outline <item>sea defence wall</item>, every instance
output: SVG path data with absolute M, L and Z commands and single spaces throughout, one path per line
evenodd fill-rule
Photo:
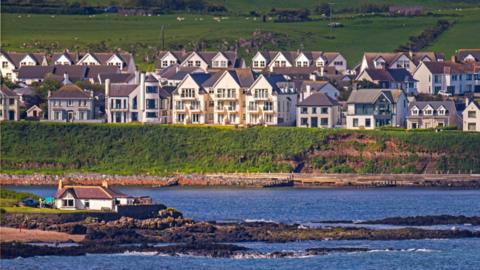
M 32 175 L 0 174 L 0 185 L 56 185 L 61 178 L 64 182 L 86 185 L 99 185 L 105 180 L 114 185 L 130 185 L 153 186 L 218 186 L 241 187 L 250 187 L 254 188 L 291 186 L 308 187 L 383 187 L 388 186 L 421 187 L 467 187 L 480 188 L 480 174 L 328 174 L 284 173 L 238 173 L 226 174 L 222 173 L 212 174 L 178 174 L 170 176 L 126 175 L 109 175 L 90 173 L 71 173 L 73 174 L 57 175 L 31 174 Z

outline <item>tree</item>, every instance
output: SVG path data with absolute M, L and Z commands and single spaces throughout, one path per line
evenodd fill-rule
M 58 81 L 51 78 L 47 75 L 47 78 L 36 88 L 43 100 L 47 100 L 48 98 L 48 92 L 51 91 L 57 91 L 61 86 L 61 82 Z

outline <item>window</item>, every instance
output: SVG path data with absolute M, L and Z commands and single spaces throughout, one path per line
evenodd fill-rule
M 84 205 L 86 209 L 89 209 L 90 207 L 90 202 L 87 200 L 85 200 Z
M 307 114 L 308 112 L 308 107 L 301 107 L 301 114 Z
M 371 127 L 371 119 L 367 118 L 366 120 L 365 118 L 365 127 Z
M 265 67 L 266 65 L 265 61 L 260 61 L 260 67 Z
M 353 127 L 358 127 L 358 121 L 359 123 L 358 119 L 359 118 L 353 118 Z
M 458 80 L 458 76 L 456 74 L 452 74 L 451 76 L 451 80 L 453 81 L 457 81 Z
M 438 75 L 434 75 L 434 83 L 439 83 L 440 81 L 440 76 Z
M 273 111 L 273 103 L 271 102 L 265 102 L 264 105 L 264 111 Z
M 317 112 L 317 107 L 312 107 L 312 114 L 316 114 Z
M 467 112 L 468 118 L 476 118 L 476 111 L 469 111 Z
M 114 99 L 116 100 L 112 100 L 112 108 L 119 109 L 121 108 L 121 100 L 119 99 Z M 115 105 L 113 107 L 113 101 L 115 101 Z
M 15 103 L 15 99 L 11 98 L 10 100 L 9 98 L 9 105 L 14 105 Z
M 157 112 L 147 112 L 146 115 L 147 118 L 157 118 Z
M 8 62 L 7 61 L 3 61 L 2 64 L 2 68 L 7 68 L 8 66 Z
M 232 101 L 230 103 L 229 101 L 228 110 L 231 111 L 235 111 L 236 109 L 236 102 Z
M 191 98 L 195 97 L 195 90 L 192 88 L 182 88 L 181 91 L 181 97 L 184 98 Z
M 445 109 L 442 108 L 437 111 L 438 115 L 445 115 Z
M 414 122 L 416 123 L 412 123 L 412 129 L 414 129 L 418 128 L 418 123 Z
M 166 60 L 165 59 L 162 63 L 163 68 L 164 67 L 167 67 L 168 65 L 168 61 Z
M 324 126 L 328 126 L 328 118 L 320 118 L 320 125 Z
M 132 109 L 137 109 L 137 105 L 138 105 L 137 101 L 137 97 L 134 97 L 132 101 Z
M 253 111 L 257 111 L 258 109 L 257 103 L 255 102 L 250 101 L 249 103 L 248 110 Z
M 157 107 L 157 100 L 155 99 L 146 99 L 146 105 L 147 109 L 156 109 Z
M 257 98 L 267 98 L 268 96 L 268 90 L 266 89 L 255 89 L 254 97 Z
M 189 60 L 187 63 L 188 68 L 189 67 L 193 67 L 193 61 Z
M 270 115 L 265 115 L 265 122 L 268 123 L 272 123 L 273 121 L 273 116 L 269 114 Z
M 253 61 L 253 67 L 259 67 L 259 62 L 257 61 Z
M 323 67 L 324 66 L 324 62 L 322 61 L 317 61 L 316 64 L 317 67 Z
M 415 108 L 416 109 L 412 109 L 411 111 L 412 115 L 418 115 L 419 114 L 419 110 Z
M 73 100 L 68 100 L 67 102 L 67 106 L 70 106 L 68 107 L 73 106 Z
M 182 101 L 176 101 L 176 106 L 174 107 L 178 110 L 183 110 L 184 108 L 184 102 Z
M 177 122 L 182 123 L 184 122 L 185 118 L 185 114 L 177 114 Z
M 336 66 L 342 66 L 343 65 L 343 61 L 335 61 L 334 64 Z
M 321 107 L 321 114 L 328 114 L 328 107 Z
M 224 105 L 223 101 L 218 101 L 217 103 L 216 110 L 223 110 L 224 109 Z
M 429 109 L 425 109 L 424 111 L 424 115 L 433 115 L 433 110 Z
M 200 67 L 201 65 L 201 61 L 197 60 L 196 62 L 195 60 L 195 65 L 196 67 Z
M 194 110 L 199 110 L 200 108 L 200 102 L 196 100 L 194 101 L 192 101 L 191 104 L 191 109 Z
M 467 131 L 476 131 L 476 123 L 468 123 L 467 129 L 469 130 Z
M 211 99 L 208 104 L 209 107 L 214 107 L 214 103 L 215 105 L 214 101 L 211 101 Z
M 229 122 L 232 124 L 236 123 L 237 115 L 233 114 L 232 113 L 229 117 Z
M 158 93 L 158 87 L 156 86 L 146 86 L 146 93 Z
M 466 74 L 466 79 L 467 81 L 471 81 L 473 78 L 473 74 Z
M 63 199 L 62 202 L 63 207 L 74 207 L 74 200 L 72 199 Z
M 308 118 L 301 118 L 301 125 L 304 126 L 308 126 Z
M 192 114 L 192 123 L 199 123 L 200 121 L 200 114 Z

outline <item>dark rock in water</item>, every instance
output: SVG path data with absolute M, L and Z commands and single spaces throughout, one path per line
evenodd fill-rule
M 461 215 L 462 216 L 442 215 L 438 215 L 434 216 L 425 216 L 403 217 L 394 217 L 376 220 L 360 222 L 359 224 L 381 224 L 392 225 L 415 226 L 426 226 L 439 225 L 462 224 L 470 224 L 475 226 L 480 225 L 480 216 L 475 216 L 469 217 Z
M 312 248 L 306 249 L 306 252 L 310 255 L 322 255 L 334 252 L 341 252 L 345 253 L 352 252 L 366 252 L 372 250 L 368 248 L 358 247 L 340 247 L 330 248 L 320 247 L 318 248 Z
M 103 230 L 90 228 L 86 232 L 85 241 L 107 242 L 114 243 L 112 242 L 119 243 L 139 243 L 148 241 L 148 239 L 134 230 L 127 229 L 107 228 L 101 229 Z

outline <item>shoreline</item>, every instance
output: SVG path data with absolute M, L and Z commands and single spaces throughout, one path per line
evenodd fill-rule
M 224 187 L 257 188 L 280 187 L 309 187 L 320 188 L 353 187 L 363 188 L 374 187 L 448 187 L 471 188 L 480 188 L 480 174 L 328 174 L 306 173 L 222 173 L 200 174 L 177 174 L 170 176 L 132 175 L 111 175 L 96 173 L 67 173 L 62 175 L 32 174 L 2 174 L 0 176 L 0 185 L 37 186 L 57 185 L 60 179 L 72 183 L 86 185 L 99 185 L 106 180 L 112 185 L 127 186 L 140 186 L 163 187 L 179 186 Z

